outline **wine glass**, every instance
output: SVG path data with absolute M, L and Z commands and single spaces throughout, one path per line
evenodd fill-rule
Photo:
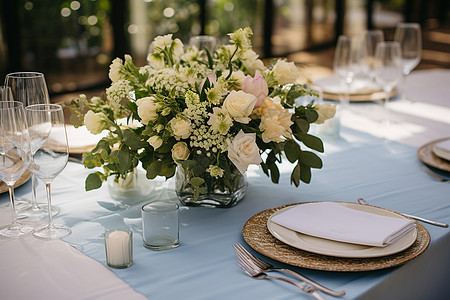
M 395 30 L 394 40 L 400 43 L 402 54 L 402 64 L 403 80 L 401 94 L 402 99 L 406 99 L 406 80 L 407 76 L 419 63 L 421 59 L 422 45 L 421 26 L 417 23 L 398 23 Z
M 344 95 L 344 99 L 342 104 L 343 108 L 348 106 L 350 93 L 353 80 L 360 71 L 360 56 L 359 41 L 357 37 L 349 36 L 345 36 L 341 35 L 338 39 L 334 58 L 333 67 L 334 71 L 339 77 L 345 81 L 346 85 L 346 89 Z
M 200 54 L 204 59 L 208 59 L 208 54 L 206 53 L 207 51 L 211 57 L 217 46 L 218 42 L 216 37 L 207 35 L 196 35 L 198 36 L 194 36 L 190 37 L 188 45 L 190 47 L 194 47 L 200 51 L 201 51 Z
M 374 76 L 376 81 L 384 91 L 385 95 L 384 105 L 385 115 L 385 123 L 388 128 L 389 125 L 389 118 L 387 105 L 389 101 L 390 94 L 394 87 L 400 82 L 402 75 L 402 57 L 400 45 L 398 42 L 393 41 L 391 42 L 384 42 L 378 43 L 375 53 Z
M 56 104 L 34 104 L 26 107 L 27 118 L 30 130 L 30 138 L 32 141 L 31 146 L 33 154 L 29 169 L 33 173 L 45 184 L 47 195 L 49 224 L 43 226 L 37 227 L 33 233 L 34 236 L 44 239 L 56 239 L 68 236 L 72 232 L 66 225 L 54 224 L 51 211 L 51 184 L 54 179 L 65 167 L 68 161 L 68 145 L 65 127 L 63 110 L 61 106 Z
M 28 135 L 26 118 L 22 103 L 14 101 L 0 101 L 0 180 L 5 182 L 9 190 L 12 220 L 10 224 L 0 229 L 0 236 L 12 237 L 14 238 L 22 236 L 32 232 L 34 228 L 28 225 L 22 225 L 17 221 L 15 208 L 14 187 L 15 182 L 19 179 L 27 168 L 30 161 L 30 144 Z
M 3 95 L 3 100 L 10 101 L 18 101 L 23 103 L 24 107 L 34 104 L 49 104 L 50 102 L 46 83 L 44 75 L 38 72 L 15 72 L 7 75 L 5 79 L 5 83 Z M 46 208 L 39 205 L 36 196 L 36 182 L 35 175 L 32 173 L 32 188 L 31 201 L 25 200 L 20 200 L 17 208 L 20 215 L 30 217 L 35 219 L 39 219 L 46 216 L 47 214 Z M 59 212 L 59 208 L 52 206 L 52 213 L 56 216 Z
M 374 81 L 374 77 L 373 73 L 375 56 L 375 52 L 377 44 L 384 41 L 384 36 L 383 31 L 379 30 L 369 30 L 364 32 L 361 36 L 361 42 L 360 46 L 361 48 L 360 52 L 361 58 L 361 71 L 372 81 Z

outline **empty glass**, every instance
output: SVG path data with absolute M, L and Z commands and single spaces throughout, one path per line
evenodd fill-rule
M 47 195 L 48 211 L 51 212 L 51 184 L 54 179 L 65 167 L 68 161 L 68 145 L 65 127 L 63 110 L 61 106 L 56 104 L 34 104 L 26 107 L 27 118 L 30 129 L 32 154 L 32 161 L 29 168 L 31 172 L 35 174 L 45 184 Z M 52 213 L 48 213 L 49 221 L 48 225 L 37 227 L 33 233 L 36 237 L 44 239 L 56 239 L 68 236 L 72 231 L 65 225 L 53 223 Z
M 360 71 L 360 51 L 359 40 L 357 37 L 347 36 L 339 36 L 338 41 L 336 47 L 333 65 L 334 72 L 342 79 L 345 81 L 346 86 L 346 90 L 344 94 L 343 107 L 344 108 L 348 105 L 349 101 L 349 97 L 352 84 L 356 76 Z
M 380 30 L 369 30 L 364 32 L 361 36 L 361 45 L 360 43 L 361 51 L 360 53 L 361 57 L 361 70 L 363 74 L 372 80 L 374 80 L 373 69 L 374 69 L 375 53 L 376 48 L 377 44 L 384 41 L 384 33 Z
M 385 106 L 385 123 L 387 127 L 389 124 L 389 118 L 387 105 L 389 101 L 389 96 L 394 87 L 400 82 L 402 74 L 402 62 L 400 44 L 397 42 L 382 42 L 377 45 L 375 54 L 374 75 L 376 81 L 384 91 L 385 95 L 384 108 Z
M 166 250 L 178 247 L 179 243 L 179 228 L 178 211 L 179 207 L 178 204 L 171 202 L 158 201 L 152 202 L 143 205 L 141 213 L 142 213 L 143 242 L 145 247 L 152 250 Z
M 398 23 L 395 30 L 394 40 L 399 42 L 401 48 L 402 54 L 402 64 L 403 80 L 401 94 L 402 99 L 407 99 L 406 90 L 406 79 L 409 74 L 419 63 L 421 59 L 422 45 L 422 41 L 421 28 L 418 23 Z
M 44 75 L 38 72 L 15 72 L 7 75 L 5 79 L 5 83 L 2 100 L 9 101 L 18 101 L 22 103 L 25 109 L 28 105 L 38 104 L 49 104 L 50 102 L 48 91 Z M 31 200 L 24 199 L 20 199 L 17 209 L 21 216 L 27 216 L 35 219 L 39 219 L 47 215 L 47 210 L 45 206 L 37 204 L 36 182 L 35 175 L 32 173 L 32 189 Z M 59 213 L 59 209 L 53 206 L 52 211 L 53 215 L 57 215 Z
M 7 226 L 0 229 L 0 236 L 17 238 L 32 232 L 34 228 L 27 225 L 22 225 L 17 221 L 15 208 L 14 189 L 14 185 L 27 168 L 30 161 L 30 143 L 25 113 L 22 103 L 14 101 L 0 101 L 0 180 L 6 183 L 9 190 L 11 210 L 11 223 Z

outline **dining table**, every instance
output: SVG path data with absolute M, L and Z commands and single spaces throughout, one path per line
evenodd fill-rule
M 151 190 L 144 199 L 119 200 L 112 197 L 107 183 L 97 190 L 85 191 L 85 179 L 91 171 L 79 163 L 70 161 L 52 184 L 52 203 L 61 210 L 54 218 L 54 223 L 63 223 L 71 228 L 72 234 L 64 239 L 47 241 L 28 236 L 16 239 L 0 237 L 0 299 L 156 299 L 313 299 L 311 295 L 303 292 L 295 286 L 275 280 L 256 280 L 246 275 L 236 264 L 237 259 L 233 245 L 239 243 L 252 253 L 278 267 L 288 268 L 336 291 L 345 290 L 345 295 L 336 297 L 320 292 L 324 299 L 448 299 L 450 295 L 450 229 L 423 223 L 418 224 L 423 230 L 425 240 L 421 252 L 400 263 L 387 266 L 379 266 L 374 262 L 372 268 L 346 269 L 344 261 L 342 267 L 329 255 L 328 260 L 338 266 L 336 270 L 328 270 L 313 263 L 299 266 L 274 255 L 267 256 L 254 249 L 252 243 L 264 238 L 259 231 L 248 227 L 250 219 L 262 212 L 287 205 L 310 202 L 342 202 L 357 203 L 357 198 L 363 198 L 373 205 L 397 212 L 419 216 L 443 223 L 450 223 L 450 182 L 440 181 L 428 174 L 424 167 L 450 180 L 450 172 L 426 164 L 418 151 L 422 146 L 441 139 L 450 138 L 450 69 L 429 69 L 413 71 L 407 78 L 407 100 L 395 95 L 388 104 L 390 130 L 380 130 L 385 111 L 381 101 L 353 101 L 340 113 L 340 128 L 338 136 L 323 136 L 324 152 L 319 154 L 323 161 L 323 168 L 313 170 L 311 184 L 301 183 L 298 188 L 290 183 L 290 173 L 293 167 L 285 158 L 280 165 L 279 184 L 273 184 L 257 165 L 247 171 L 248 188 L 245 197 L 232 208 L 191 207 L 179 206 L 179 247 L 163 251 L 149 250 L 143 246 L 141 215 L 141 208 L 144 203 L 157 200 L 178 201 L 174 192 L 174 179 L 156 178 L 145 183 Z M 123 269 L 109 268 L 106 263 L 104 236 L 105 230 L 128 227 L 133 233 L 133 266 Z M 8 192 L 0 194 L 0 225 L 10 223 L 9 199 Z M 14 189 L 17 199 L 31 196 L 31 180 Z M 45 187 L 40 181 L 37 188 L 38 201 L 45 203 Z M 360 258 L 347 258 L 354 263 Z M 147 181 L 143 172 L 139 178 Z M 275 241 L 266 244 L 268 250 Z M 263 231 L 266 224 L 258 224 Z

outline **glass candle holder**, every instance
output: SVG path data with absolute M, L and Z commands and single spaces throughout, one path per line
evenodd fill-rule
M 130 267 L 133 263 L 132 231 L 128 229 L 112 229 L 105 231 L 104 235 L 106 256 L 106 261 L 108 266 L 112 268 L 122 269 Z
M 178 204 L 171 202 L 157 201 L 145 204 L 142 208 L 143 243 L 146 248 L 153 250 L 166 250 L 178 247 L 179 243 L 179 235 Z

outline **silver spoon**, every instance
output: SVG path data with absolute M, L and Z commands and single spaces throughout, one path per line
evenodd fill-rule
M 399 213 L 407 217 L 420 221 L 434 225 L 446 228 L 448 227 L 448 224 L 441 223 L 423 218 L 403 213 Z M 361 204 L 366 205 L 371 205 L 371 204 L 362 198 L 358 198 L 358 202 Z

